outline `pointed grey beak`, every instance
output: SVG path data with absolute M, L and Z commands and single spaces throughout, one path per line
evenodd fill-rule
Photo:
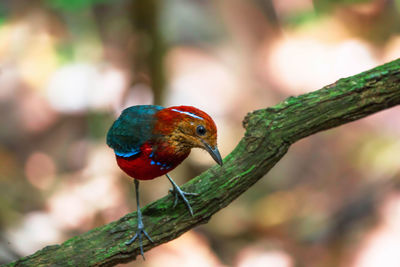
M 202 140 L 203 144 L 205 145 L 205 149 L 217 163 L 221 166 L 223 165 L 223 162 L 219 151 L 216 145 L 213 149 L 207 142 L 206 142 Z

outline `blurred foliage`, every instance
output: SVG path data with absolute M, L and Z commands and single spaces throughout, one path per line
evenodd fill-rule
M 74 55 L 74 48 L 73 44 L 63 43 L 56 47 L 56 49 L 59 61 L 61 64 L 65 64 L 74 60 L 75 56 Z
M 4 4 L 0 2 L 0 26 L 6 22 L 7 12 L 7 10 Z
M 318 18 L 319 20 L 320 16 L 317 14 L 319 13 L 314 11 L 314 10 L 310 10 L 308 11 L 295 13 L 292 15 L 287 17 L 287 21 L 284 21 L 289 25 L 296 26 L 303 25 L 309 23 L 315 23 Z
M 313 2 L 315 9 L 319 12 L 329 12 L 333 10 L 334 8 L 346 6 L 350 6 L 355 4 L 370 3 L 374 2 L 374 0 L 313 0 Z
M 111 4 L 110 1 L 106 0 L 42 0 L 44 3 L 44 5 L 61 11 L 74 12 L 79 11 L 93 7 L 95 5 L 105 3 Z M 118 2 L 118 0 L 116 1 L 112 1 L 114 2 Z

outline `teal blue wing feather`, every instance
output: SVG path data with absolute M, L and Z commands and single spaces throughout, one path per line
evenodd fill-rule
M 130 107 L 124 110 L 116 121 L 112 125 L 107 134 L 107 145 L 114 149 L 115 154 L 124 157 L 129 157 L 139 153 L 141 145 L 142 145 L 153 137 L 153 130 L 156 120 L 154 114 L 163 109 L 163 107 L 154 105 L 141 105 Z

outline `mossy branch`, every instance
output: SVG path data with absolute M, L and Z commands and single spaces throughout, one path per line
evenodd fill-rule
M 207 222 L 211 216 L 226 206 L 248 189 L 269 171 L 283 156 L 291 145 L 298 140 L 318 132 L 351 122 L 396 105 L 400 104 L 400 59 L 399 59 L 360 74 L 340 80 L 317 91 L 295 97 L 290 97 L 276 106 L 248 113 L 244 121 L 245 135 L 235 149 L 225 158 L 223 167 L 215 166 L 193 179 L 182 187 L 185 191 L 201 193 L 199 197 L 191 198 L 191 204 L 195 213 L 194 217 L 190 216 L 183 204 L 172 209 L 174 198 L 170 195 L 148 205 L 142 209 L 146 229 L 152 236 L 154 243 L 144 240 L 144 249 L 147 250 L 176 238 L 196 226 Z M 136 228 L 136 211 L 116 221 L 74 237 L 60 245 L 48 246 L 32 255 L 19 259 L 8 266 L 109 266 L 134 260 L 139 253 L 137 242 L 128 247 L 123 243 L 131 237 Z

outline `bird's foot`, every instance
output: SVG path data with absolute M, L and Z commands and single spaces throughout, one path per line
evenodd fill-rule
M 176 185 L 177 186 L 174 186 L 168 191 L 174 194 L 175 198 L 173 207 L 175 207 L 177 205 L 179 197 L 184 202 L 189 211 L 192 217 L 193 215 L 193 211 L 191 206 L 189 202 L 186 197 L 187 196 L 196 196 L 200 195 L 198 193 L 194 193 L 186 192 L 180 189 L 180 187 Z
M 140 252 L 144 260 L 145 260 L 143 249 L 142 239 L 143 235 L 151 242 L 153 242 L 153 241 L 146 231 L 144 229 L 142 221 L 140 219 L 139 224 L 136 234 L 135 232 L 135 234 L 129 241 L 125 242 L 125 245 L 131 245 L 137 238 L 139 241 Z

